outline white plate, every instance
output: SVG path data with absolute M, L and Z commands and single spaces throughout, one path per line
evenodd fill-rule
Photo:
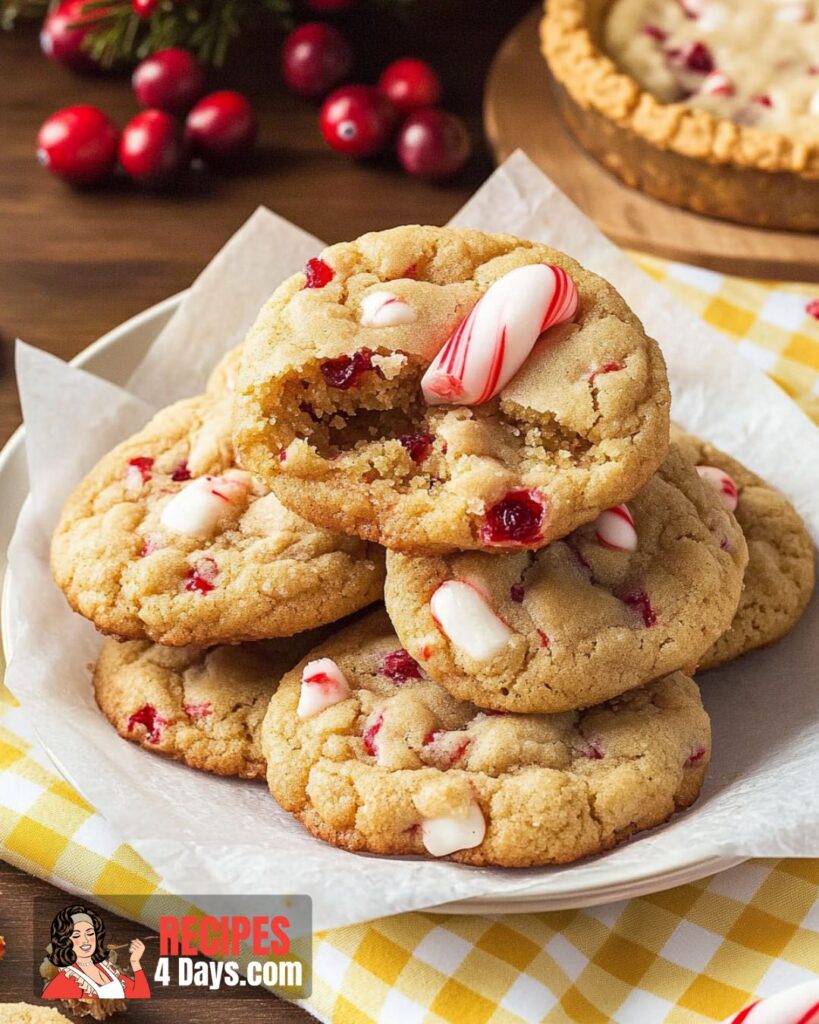
M 640 872 L 614 868 L 605 871 L 605 861 L 601 861 L 599 877 L 593 886 L 578 887 L 570 870 L 552 874 L 545 873 L 527 893 L 500 898 L 482 897 L 446 904 L 432 910 L 447 913 L 487 914 L 580 908 L 623 900 L 663 890 L 725 870 L 741 862 L 742 858 L 701 858 L 693 854 L 653 859 Z M 176 308 L 184 293 L 179 293 L 146 310 L 115 328 L 79 354 L 72 363 L 116 384 L 124 385 L 154 339 Z M 0 454 L 0 564 L 4 580 L 0 621 L 5 652 L 9 654 L 10 623 L 14 605 L 12 581 L 6 570 L 6 551 L 20 510 L 27 493 L 28 483 L 22 427 L 16 431 Z M 61 767 L 48 747 L 47 737 L 39 737 L 56 768 L 75 788 L 79 788 Z

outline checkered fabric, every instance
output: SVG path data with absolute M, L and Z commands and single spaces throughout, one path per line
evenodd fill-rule
M 484 917 L 409 914 L 315 935 L 314 994 L 305 1005 L 316 1017 L 334 1024 L 415 1024 L 422 1021 L 455 1024 L 608 1024 L 703 1024 L 726 1019 L 756 996 L 767 996 L 819 975 L 819 859 L 751 862 L 714 877 L 651 896 L 588 910 Z M 103 819 L 56 774 L 11 695 L 0 686 L 0 858 L 61 887 L 92 894 L 158 892 L 161 882 L 148 865 L 113 835 Z M 734 339 L 750 360 L 770 374 L 819 422 L 819 288 L 733 279 L 708 271 L 635 255 L 641 267 Z

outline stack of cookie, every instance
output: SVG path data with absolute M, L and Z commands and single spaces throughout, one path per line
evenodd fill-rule
M 710 757 L 710 725 L 691 674 L 781 638 L 799 617 L 813 589 L 813 552 L 805 527 L 786 499 L 722 453 L 669 427 L 669 387 L 661 352 L 613 287 L 560 252 L 516 238 L 455 229 L 403 227 L 331 247 L 274 292 L 241 348 L 216 367 L 205 395 L 172 405 L 102 460 L 70 497 L 53 540 L 53 574 L 73 607 L 110 635 L 95 668 L 98 705 L 123 737 L 202 770 L 248 778 L 265 776 L 274 799 L 322 840 L 353 850 L 448 857 L 465 863 L 519 866 L 564 863 L 611 847 L 694 802 Z M 383 598 L 386 606 L 356 614 Z

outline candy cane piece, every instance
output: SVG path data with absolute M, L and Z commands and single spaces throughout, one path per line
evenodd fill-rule
M 621 504 L 610 509 L 604 510 L 598 517 L 594 524 L 598 541 L 602 546 L 614 550 L 636 551 L 638 546 L 638 539 L 635 527 L 635 522 L 627 505 Z
M 346 677 L 337 664 L 330 658 L 322 658 L 308 663 L 303 669 L 300 696 L 297 708 L 297 716 L 302 719 L 311 718 L 329 707 L 350 697 L 350 688 Z
M 476 661 L 488 661 L 501 651 L 513 636 L 512 630 L 495 614 L 485 596 L 469 582 L 460 580 L 450 580 L 440 585 L 433 594 L 430 603 L 431 614 L 439 628 L 455 647 L 459 648 Z
M 252 479 L 250 474 L 241 470 L 230 470 L 223 475 L 200 477 L 185 486 L 165 505 L 160 516 L 161 525 L 170 531 L 202 539 L 211 538 L 228 510 L 235 511 L 244 504 Z
M 385 327 L 412 323 L 417 320 L 417 311 L 404 299 L 389 291 L 379 290 L 368 294 L 361 300 L 361 314 L 360 321 L 363 326 Z
M 421 383 L 423 395 L 429 405 L 451 403 L 465 405 L 480 405 L 497 395 L 520 369 L 542 333 L 552 326 L 568 321 L 575 315 L 578 301 L 577 290 L 571 277 L 561 268 L 546 264 L 533 264 L 514 269 L 493 284 L 449 337 L 423 376 Z
M 700 477 L 716 490 L 719 495 L 723 505 L 729 512 L 735 511 L 738 503 L 738 488 L 736 483 L 730 475 L 716 467 L 705 465 L 697 465 L 696 470 Z
M 485 837 L 486 823 L 480 806 L 473 800 L 465 816 L 458 817 L 448 816 L 426 819 L 421 824 L 422 840 L 425 848 L 433 857 L 443 857 L 460 850 L 470 849 L 480 845 Z
M 817 1024 L 819 1020 L 819 979 L 794 986 L 772 996 L 757 1001 L 726 1020 L 723 1024 Z

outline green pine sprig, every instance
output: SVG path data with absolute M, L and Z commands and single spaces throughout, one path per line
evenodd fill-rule
M 289 29 L 296 21 L 297 5 L 294 0 L 163 0 L 148 20 L 135 15 L 130 0 L 88 0 L 82 9 L 87 20 L 94 14 L 94 23 L 83 44 L 102 67 L 110 68 L 115 65 L 141 59 L 151 53 L 170 47 L 188 48 L 205 65 L 222 65 L 232 42 L 243 32 L 250 31 L 265 18 L 274 18 L 279 25 Z M 55 0 L 0 0 L 0 25 L 9 29 L 19 17 L 43 17 Z M 414 0 L 368 0 L 373 6 L 399 11 L 407 8 Z

